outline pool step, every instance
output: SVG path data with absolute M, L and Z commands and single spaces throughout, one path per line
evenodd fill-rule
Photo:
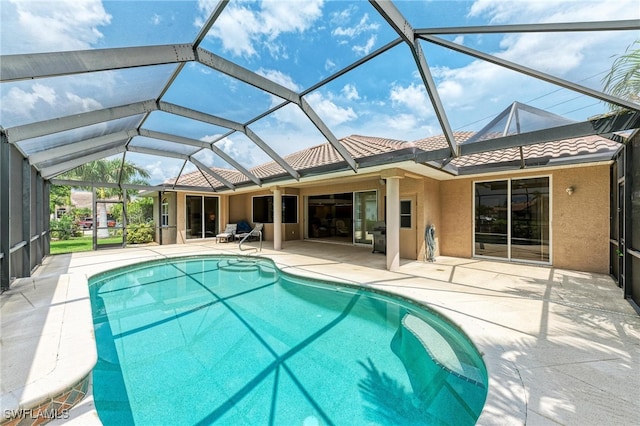
M 223 259 L 218 262 L 218 268 L 223 271 L 243 273 L 241 272 L 249 272 L 258 271 L 261 277 L 274 277 L 276 273 L 275 267 L 261 260 L 247 259 Z

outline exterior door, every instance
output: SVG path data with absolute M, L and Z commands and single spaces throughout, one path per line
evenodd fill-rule
M 377 209 L 377 191 L 366 191 L 364 192 L 355 192 L 354 195 L 353 209 L 354 225 L 354 244 L 372 245 L 373 241 L 373 235 L 371 232 L 378 218 Z

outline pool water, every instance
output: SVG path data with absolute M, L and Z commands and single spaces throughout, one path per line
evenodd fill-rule
M 255 257 L 213 257 L 183 258 L 141 264 L 96 276 L 89 281 L 99 359 L 93 373 L 94 397 L 99 416 L 105 425 L 147 425 L 264 424 L 287 425 L 438 424 L 473 425 L 483 407 L 487 391 L 487 373 L 480 356 L 468 339 L 442 317 L 413 303 L 357 288 L 298 278 L 278 270 L 271 261 Z

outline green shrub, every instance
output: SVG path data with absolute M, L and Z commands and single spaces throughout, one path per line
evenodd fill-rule
M 127 243 L 132 244 L 137 244 L 148 243 L 154 241 L 155 235 L 155 230 L 153 222 L 147 222 L 149 223 L 136 224 L 132 224 L 127 227 Z
M 55 239 L 62 240 L 68 240 L 69 238 L 82 235 L 82 232 L 78 226 L 75 222 L 73 216 L 70 214 L 65 214 L 59 219 L 53 219 L 50 223 L 51 237 Z

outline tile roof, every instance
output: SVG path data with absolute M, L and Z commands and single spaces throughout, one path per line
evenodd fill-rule
M 615 152 L 620 145 L 614 141 L 595 135 L 590 136 L 543 143 L 536 144 L 522 147 L 524 160 L 528 160 L 557 158 L 602 153 Z M 467 155 L 452 160 L 451 164 L 459 168 L 464 167 L 491 164 L 511 162 L 520 160 L 520 149 L 517 147 L 499 150 Z
M 611 140 L 596 135 L 536 144 L 523 147 L 523 156 L 526 161 L 544 160 L 600 153 L 614 153 L 620 145 Z M 421 139 L 411 142 L 385 138 L 357 135 L 341 138 L 340 142 L 354 159 L 359 160 L 369 157 L 396 152 L 408 148 L 431 151 L 449 147 L 443 134 Z M 334 147 L 328 142 L 287 155 L 283 158 L 293 169 L 301 171 L 327 165 L 343 163 L 343 159 Z M 452 160 L 449 164 L 459 169 L 472 167 L 520 161 L 520 149 L 515 147 L 463 156 Z M 206 180 L 200 170 L 180 176 L 177 185 L 186 186 L 220 187 L 225 185 L 207 174 Z M 287 175 L 286 171 L 276 162 L 272 161 L 249 169 L 249 171 L 261 179 Z M 235 185 L 251 181 L 239 171 L 222 168 L 212 168 L 210 169 Z M 475 134 L 474 132 L 453 132 L 456 143 L 461 144 Z M 173 184 L 174 178 L 164 184 Z

